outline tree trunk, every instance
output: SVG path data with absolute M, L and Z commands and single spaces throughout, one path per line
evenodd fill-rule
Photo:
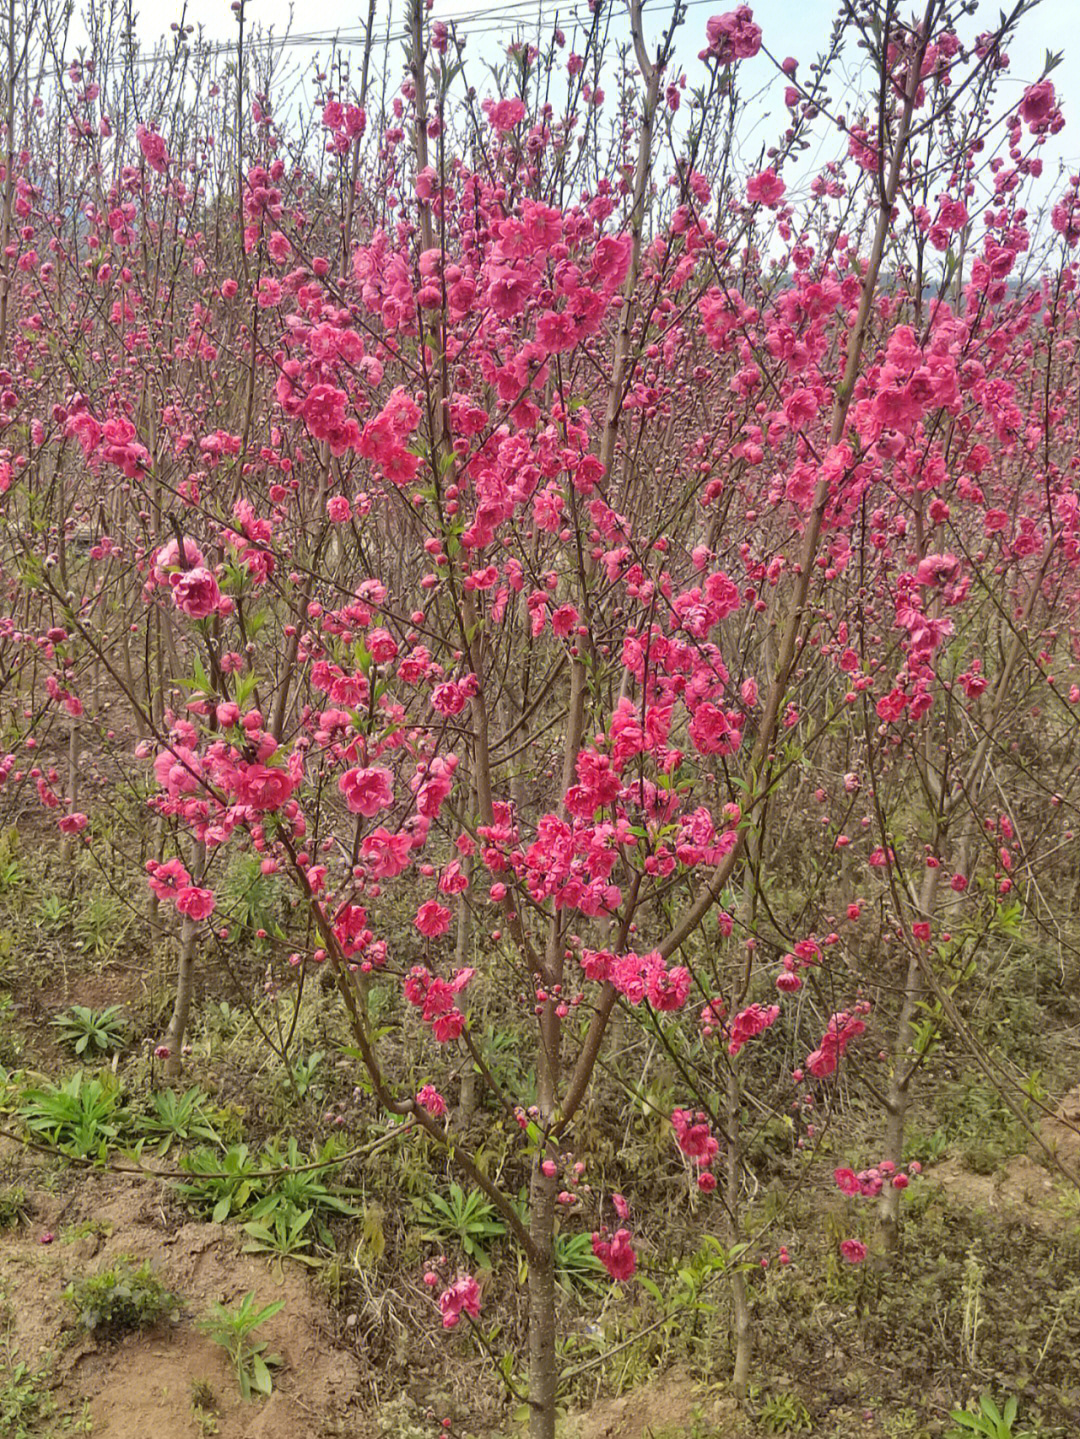
M 925 980 L 913 939 L 894 1046 L 892 1067 L 886 1101 L 885 1158 L 898 1167 L 902 1163 L 906 1122 L 910 1099 L 910 1086 L 915 1070 L 915 1061 L 910 1052 L 915 1036 L 915 1017 L 925 994 Z M 883 1189 L 879 1203 L 879 1223 L 886 1252 L 895 1253 L 899 1244 L 899 1217 L 902 1192 L 890 1183 Z M 926 870 L 919 901 L 920 918 L 931 920 L 937 895 L 940 867 Z
M 191 1004 L 195 958 L 195 944 L 198 924 L 188 915 L 184 914 L 181 929 L 176 991 L 173 1012 L 163 1042 L 169 1053 L 165 1063 L 165 1076 L 170 1079 L 179 1078 L 182 1072 L 182 1047 L 187 1030 Z M 200 842 L 196 844 L 192 874 L 193 884 L 198 885 L 202 879 L 205 866 L 205 845 Z
M 530 1439 L 554 1439 L 556 1418 L 556 1391 L 557 1381 L 555 1343 L 556 1331 L 555 1296 L 554 1231 L 556 1205 L 556 1176 L 548 1177 L 542 1173 L 539 1155 L 534 1163 L 530 1192 L 530 1236 L 535 1247 L 528 1274 L 529 1322 L 529 1367 Z

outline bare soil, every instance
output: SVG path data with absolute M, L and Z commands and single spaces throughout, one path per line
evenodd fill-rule
M 287 1265 L 279 1277 L 264 1260 L 240 1253 L 236 1232 L 211 1223 L 179 1223 L 163 1190 L 145 1180 L 89 1174 L 64 1179 L 73 1186 L 60 1196 L 33 1189 L 31 1221 L 0 1238 L 0 1288 L 11 1346 L 35 1369 L 51 1358 L 58 1400 L 69 1413 L 88 1401 L 95 1439 L 188 1439 L 202 1432 L 237 1439 L 369 1439 L 358 1408 L 360 1365 L 357 1355 L 336 1342 L 332 1312 L 301 1269 Z M 82 1335 L 63 1293 L 69 1280 L 107 1268 L 122 1254 L 150 1261 L 162 1282 L 183 1301 L 179 1317 L 146 1333 L 109 1342 Z M 284 1299 L 284 1308 L 257 1333 L 282 1360 L 270 1399 L 243 1401 L 223 1350 L 199 1332 L 195 1323 L 216 1301 L 232 1306 L 251 1290 L 260 1305 Z M 193 1411 L 193 1385 L 203 1383 L 203 1410 L 211 1417 L 201 1430 Z

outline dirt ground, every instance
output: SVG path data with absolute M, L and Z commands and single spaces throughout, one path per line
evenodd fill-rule
M 286 1266 L 279 1280 L 266 1261 L 240 1253 L 236 1233 L 211 1223 L 177 1223 L 161 1191 L 144 1180 L 89 1174 L 65 1178 L 65 1193 L 54 1195 L 34 1188 L 30 1221 L 0 1238 L 0 1286 L 10 1348 L 35 1369 L 51 1354 L 58 1401 L 70 1413 L 88 1401 L 94 1439 L 187 1439 L 202 1432 L 236 1439 L 367 1439 L 371 1432 L 357 1410 L 359 1364 L 355 1356 L 334 1343 L 329 1310 L 299 1266 Z M 72 1278 L 101 1271 L 122 1255 L 150 1261 L 161 1280 L 183 1301 L 179 1316 L 145 1335 L 100 1343 L 77 1332 L 62 1291 Z M 223 1351 L 194 1326 L 216 1300 L 232 1306 L 250 1290 L 260 1305 L 284 1299 L 284 1308 L 257 1333 L 282 1360 L 270 1400 L 243 1402 Z M 213 1397 L 202 1404 L 208 1420 L 201 1430 L 191 1406 L 195 1381 L 208 1385 Z

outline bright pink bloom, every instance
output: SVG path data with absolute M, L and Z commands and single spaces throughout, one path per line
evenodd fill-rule
M 393 777 L 390 771 L 382 767 L 353 768 L 340 776 L 338 786 L 350 811 L 370 818 L 393 804 Z
M 180 890 L 175 900 L 177 910 L 198 923 L 209 916 L 215 908 L 215 896 L 211 890 L 189 886 Z
M 627 1229 L 619 1229 L 610 1241 L 595 1232 L 592 1237 L 592 1247 L 594 1255 L 599 1259 L 615 1281 L 627 1281 L 636 1270 L 636 1257 L 632 1244 L 632 1236 Z
M 443 1318 L 443 1328 L 450 1329 L 456 1327 L 463 1312 L 474 1318 L 478 1317 L 480 1312 L 480 1291 L 478 1283 L 475 1278 L 469 1275 L 459 1275 L 452 1285 L 445 1290 L 439 1299 L 439 1305 Z
M 449 929 L 452 917 L 452 912 L 434 900 L 428 900 L 418 910 L 414 922 L 416 927 L 421 933 L 430 938 L 441 936 Z
M 447 1108 L 445 1100 L 439 1091 L 433 1085 L 424 1085 L 416 1095 L 416 1103 L 434 1117 L 440 1117 L 445 1115 Z
M 786 190 L 786 185 L 773 169 L 769 168 L 748 179 L 746 187 L 746 195 L 748 203 L 773 208 L 778 206 Z
M 172 576 L 172 593 L 174 606 L 193 619 L 205 618 L 218 607 L 221 597 L 217 582 L 212 572 L 202 565 Z

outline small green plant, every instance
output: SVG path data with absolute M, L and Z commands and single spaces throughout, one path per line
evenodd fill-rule
M 0 1432 L 8 1439 L 29 1439 L 55 1411 L 55 1404 L 48 1390 L 49 1376 L 47 1370 L 34 1371 L 24 1361 L 16 1360 L 9 1353 L 6 1364 L 0 1370 Z
M 48 1085 L 25 1091 L 18 1113 L 33 1136 L 74 1157 L 104 1157 L 110 1145 L 116 1142 L 130 1118 L 128 1111 L 122 1106 L 118 1087 L 111 1076 L 88 1079 L 80 1069 L 61 1085 Z
M 325 1220 L 328 1215 L 353 1216 L 357 1211 L 342 1195 L 348 1191 L 334 1191 L 326 1181 L 338 1166 L 336 1159 L 341 1147 L 335 1139 L 328 1140 L 313 1157 L 306 1154 L 292 1137 L 283 1148 L 276 1139 L 265 1146 L 256 1161 L 245 1144 L 232 1145 L 225 1153 L 204 1146 L 181 1158 L 181 1167 L 191 1173 L 191 1179 L 178 1185 L 180 1192 L 195 1205 L 211 1208 L 213 1222 L 224 1223 L 229 1217 L 264 1223 L 272 1236 L 280 1214 L 291 1228 L 298 1216 L 309 1210 L 313 1212 L 312 1226 L 320 1242 L 330 1248 L 334 1244 Z
M 1017 1432 L 1013 1426 L 1017 1418 L 1018 1402 L 1015 1396 L 1010 1396 L 1000 1410 L 990 1394 L 982 1394 L 977 1411 L 952 1410 L 949 1417 L 957 1427 L 947 1432 L 943 1439 L 970 1439 L 976 1435 L 981 1439 L 1037 1439 L 1032 1431 Z
M 486 1247 L 488 1242 L 506 1235 L 506 1227 L 495 1217 L 495 1209 L 477 1190 L 466 1194 L 458 1184 L 452 1183 L 449 1189 L 449 1200 L 433 1193 L 416 1204 L 418 1216 L 426 1226 L 421 1238 L 442 1244 L 451 1239 L 456 1240 L 470 1258 L 482 1263 L 487 1261 Z
M 9 1185 L 0 1186 L 0 1230 L 11 1228 L 25 1221 L 28 1216 L 25 1188 L 10 1183 Z
M 243 1227 L 250 1240 L 244 1246 L 244 1253 L 267 1253 L 280 1259 L 290 1257 L 310 1265 L 317 1265 L 319 1261 L 304 1252 L 311 1246 L 311 1236 L 305 1232 L 315 1212 L 310 1209 L 294 1215 L 280 1209 L 267 1219 L 246 1222 Z
M 254 1392 L 267 1397 L 273 1392 L 270 1368 L 281 1364 L 280 1357 L 266 1354 L 266 1342 L 252 1341 L 251 1336 L 255 1330 L 279 1312 L 284 1307 L 284 1301 L 275 1301 L 260 1309 L 256 1308 L 254 1291 L 249 1291 L 232 1311 L 218 1302 L 214 1305 L 209 1317 L 200 1321 L 198 1327 L 215 1343 L 225 1349 L 233 1366 L 242 1397 L 248 1401 Z
M 197 1086 L 178 1094 L 172 1090 L 162 1090 L 152 1096 L 150 1114 L 135 1117 L 134 1128 L 156 1141 L 156 1154 L 163 1157 L 175 1142 L 188 1142 L 198 1139 L 224 1146 L 213 1120 L 206 1093 Z
M 0 1066 L 14 1067 L 19 1063 L 23 1053 L 23 1041 L 16 1025 L 16 1007 L 14 999 L 8 994 L 1 994 L 0 999 Z
M 256 1182 L 254 1178 L 257 1166 L 245 1143 L 231 1145 L 224 1153 L 204 1146 L 180 1158 L 180 1167 L 191 1174 L 192 1178 L 177 1185 L 178 1192 L 198 1207 L 210 1208 L 213 1223 L 224 1223 L 229 1217 L 242 1211 L 249 1202 Z
M 192 1381 L 190 1392 L 192 1420 L 203 1435 L 212 1436 L 219 1433 L 217 1413 L 217 1398 L 211 1386 L 205 1380 L 197 1379 Z
M 89 1050 L 91 1055 L 118 1053 L 125 1047 L 128 1037 L 128 1027 L 119 1005 L 112 1005 L 101 1011 L 82 1005 L 73 1005 L 70 1009 L 55 1018 L 52 1023 L 59 1032 L 63 1042 L 69 1045 L 80 1058 Z
M 153 1326 L 177 1308 L 177 1298 L 166 1289 L 147 1261 L 137 1266 L 129 1256 L 121 1256 L 113 1265 L 98 1274 L 73 1281 L 65 1291 L 65 1297 L 76 1313 L 80 1327 L 90 1332 L 112 1336 Z
M 315 1228 L 320 1242 L 332 1248 L 332 1238 L 323 1215 L 354 1216 L 357 1210 L 342 1195 L 345 1191 L 335 1193 L 327 1182 L 338 1167 L 334 1161 L 341 1148 L 335 1139 L 328 1140 L 317 1153 L 310 1156 L 300 1148 L 295 1138 L 290 1138 L 283 1149 L 276 1139 L 265 1145 L 260 1157 L 260 1168 L 268 1171 L 281 1170 L 281 1174 L 258 1181 L 258 1198 L 249 1216 L 252 1221 L 262 1221 L 283 1214 L 291 1223 L 306 1210 L 313 1211 Z M 319 1168 L 306 1168 L 313 1163 L 319 1164 Z
M 554 1244 L 554 1257 L 557 1282 L 568 1292 L 581 1288 L 600 1294 L 605 1288 L 603 1266 L 592 1250 L 591 1234 L 580 1232 L 572 1234 L 556 1234 Z
M 67 905 L 61 897 L 52 893 L 41 896 L 34 919 L 35 925 L 46 932 L 52 932 L 62 928 L 65 924 L 69 916 L 69 910 Z
M 0 833 L 0 892 L 4 892 L 15 888 L 26 881 L 27 875 L 21 866 L 17 857 L 18 843 L 18 832 L 15 826 L 10 826 Z
M 103 890 L 92 894 L 86 905 L 75 914 L 73 926 L 76 948 L 99 959 L 105 959 L 116 953 L 133 920 L 134 910 L 109 890 Z
M 291 1067 L 292 1083 L 299 1098 L 304 1099 L 313 1085 L 316 1072 L 326 1055 L 321 1051 L 315 1050 L 305 1059 L 299 1059 Z
M 795 1395 L 788 1393 L 771 1394 L 762 1402 L 758 1416 L 761 1424 L 767 1433 L 777 1435 L 798 1434 L 812 1429 L 812 1419 L 804 1403 Z

